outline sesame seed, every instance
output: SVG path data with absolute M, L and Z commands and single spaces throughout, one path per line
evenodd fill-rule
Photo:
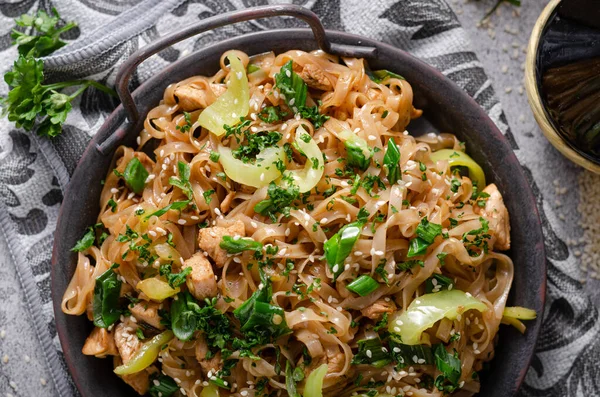
M 40 378 L 40 382 L 42 386 L 45 386 L 47 384 L 47 380 L 44 378 Z
M 113 194 L 116 194 L 120 191 L 116 188 L 111 188 L 110 192 Z
M 6 336 L 6 331 L 4 330 L 0 330 L 0 338 L 4 339 Z
M 368 138 L 368 140 L 373 141 L 374 141 L 378 138 L 377 137 L 373 135 L 369 135 Z
M 176 222 L 181 225 L 184 225 L 188 222 L 184 219 L 180 219 Z
M 366 350 L 366 354 L 368 358 L 372 358 L 372 354 L 371 350 Z
M 5 363 L 5 364 L 9 362 L 9 356 L 5 354 L 2 359 L 3 363 Z

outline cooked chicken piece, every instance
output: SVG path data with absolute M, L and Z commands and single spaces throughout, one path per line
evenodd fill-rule
M 179 105 L 184 111 L 192 111 L 208 107 L 216 98 L 226 91 L 226 86 L 219 84 L 210 84 L 211 93 L 208 89 L 194 84 L 195 83 L 180 86 L 175 89 L 174 96 L 177 97 Z
M 391 314 L 396 311 L 396 304 L 392 301 L 387 301 L 383 299 L 379 299 L 370 306 L 365 308 L 360 311 L 364 316 L 369 318 L 373 320 L 380 320 L 384 313 Z
M 207 353 L 209 352 L 208 347 L 205 340 L 203 336 L 200 336 L 196 342 L 195 352 L 195 356 L 201 367 L 205 375 L 210 371 L 214 372 L 219 370 L 222 366 L 221 354 L 222 353 L 218 352 L 213 356 L 209 359 L 206 358 Z
M 114 340 L 118 351 L 123 363 L 127 363 L 133 356 L 142 345 L 142 343 L 139 339 L 135 333 L 135 328 L 128 326 L 134 324 L 130 323 L 120 323 L 115 327 Z
M 82 349 L 82 353 L 86 355 L 93 355 L 100 358 L 104 358 L 108 355 L 116 355 L 118 354 L 113 335 L 104 328 L 95 327 L 86 340 Z
M 485 207 L 481 211 L 482 216 L 489 222 L 489 226 L 490 234 L 493 234 L 496 238 L 493 248 L 500 250 L 508 250 L 510 247 L 510 222 L 508 212 L 504 204 L 503 199 L 495 184 L 489 184 L 482 192 L 489 194 Z
M 198 252 L 184 262 L 183 268 L 190 267 L 193 269 L 187 278 L 186 282 L 191 294 L 197 299 L 202 300 L 206 298 L 216 296 L 218 292 L 217 285 L 211 263 L 208 260 L 201 252 Z
M 149 378 L 150 374 L 145 370 L 138 372 L 133 374 L 120 376 L 128 385 L 129 385 L 140 395 L 144 395 L 148 392 L 150 379 Z
M 327 349 L 328 373 L 332 373 L 339 372 L 343 369 L 345 362 L 345 356 L 336 346 L 335 350 Z
M 325 75 L 324 71 L 318 66 L 314 64 L 306 64 L 302 70 L 299 75 L 306 83 L 310 87 L 325 91 L 330 90 L 333 88 L 332 84 L 328 78 Z
M 132 323 L 128 322 L 129 323 L 119 323 L 115 328 L 114 340 L 120 356 L 120 361 L 126 364 L 142 346 L 142 343 L 136 335 L 135 330 L 131 327 Z M 149 373 L 145 370 L 144 370 L 137 373 L 121 376 L 122 379 L 141 395 L 143 395 L 148 391 L 149 383 Z M 119 363 L 115 365 L 121 365 Z
M 199 230 L 198 243 L 200 248 L 208 253 L 218 267 L 222 267 L 226 263 L 227 257 L 227 252 L 219 246 L 222 240 L 223 236 L 232 236 L 230 237 L 238 236 L 245 237 L 245 226 L 243 222 L 237 219 L 233 224 L 225 228 L 218 226 L 202 229 Z
M 160 318 L 158 314 L 159 304 L 154 302 L 144 301 L 140 301 L 130 308 L 131 313 L 137 320 L 142 321 L 160 330 L 164 329 L 164 326 L 160 322 Z
M 327 373 L 334 373 L 339 372 L 343 369 L 345 362 L 345 357 L 343 353 L 336 347 L 326 349 L 326 354 L 318 357 L 313 357 L 310 365 L 306 366 L 305 371 L 305 375 L 309 374 L 324 363 L 328 364 L 328 369 Z
M 123 381 L 129 385 L 140 395 L 144 395 L 148 392 L 149 386 L 149 379 L 151 372 L 156 370 L 151 370 L 152 367 L 139 372 L 133 374 L 125 375 L 119 375 L 123 380 Z M 117 355 L 113 362 L 114 367 L 120 366 L 123 362 Z

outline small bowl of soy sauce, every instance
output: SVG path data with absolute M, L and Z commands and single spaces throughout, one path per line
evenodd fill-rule
M 563 154 L 572 161 L 593 172 L 600 174 L 600 0 L 552 0 L 543 11 L 534 27 L 529 45 L 526 63 L 526 79 L 525 84 L 530 105 L 537 121 L 547 139 Z

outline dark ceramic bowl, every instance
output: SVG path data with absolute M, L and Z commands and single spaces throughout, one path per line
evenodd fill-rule
M 368 60 L 373 69 L 386 68 L 402 75 L 412 84 L 416 107 L 424 109 L 423 119 L 409 126 L 411 133 L 416 134 L 433 131 L 451 131 L 467 144 L 469 154 L 483 167 L 489 182 L 495 183 L 502 193 L 511 216 L 512 248 L 509 254 L 514 262 L 515 276 L 508 304 L 533 308 L 539 315 L 537 320 L 528 322 L 526 335 L 521 335 L 511 327 L 501 326 L 496 354 L 487 373 L 483 376 L 481 395 L 491 397 L 514 396 L 523 380 L 532 357 L 541 322 L 545 297 L 546 267 L 542 232 L 534 197 L 520 165 L 505 138 L 476 102 L 446 77 L 425 63 L 394 47 L 366 38 L 345 33 L 328 31 L 325 37 L 335 44 L 330 50 L 347 53 L 353 51 L 341 45 L 374 47 L 377 55 Z M 84 316 L 68 316 L 61 312 L 61 299 L 76 266 L 76 255 L 69 250 L 81 236 L 86 228 L 95 222 L 99 211 L 100 181 L 105 178 L 118 144 L 135 146 L 136 136 L 142 128 L 142 120 L 126 124 L 127 111 L 120 105 L 106 121 L 90 143 L 73 175 L 62 204 L 56 230 L 52 261 L 52 291 L 57 329 L 69 370 L 76 385 L 83 397 L 112 397 L 131 396 L 135 393 L 112 372 L 112 360 L 82 355 L 81 349 L 93 326 Z M 290 29 L 254 33 L 226 40 L 189 55 L 161 71 L 136 89 L 133 96 L 140 114 L 144 115 L 160 101 L 166 86 L 194 75 L 210 75 L 217 71 L 221 54 L 228 49 L 241 49 L 250 54 L 258 54 L 266 51 L 283 52 L 290 49 L 313 50 L 319 47 L 310 29 Z M 292 6 L 286 6 L 288 16 L 298 11 Z M 127 103 L 127 93 L 121 88 L 122 99 Z M 136 116 L 130 113 L 130 120 Z

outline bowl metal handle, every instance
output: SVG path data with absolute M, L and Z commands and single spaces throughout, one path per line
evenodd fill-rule
M 130 56 L 120 67 L 116 77 L 116 89 L 128 117 L 129 126 L 135 125 L 139 119 L 139 112 L 129 89 L 130 76 L 143 61 L 167 47 L 198 34 L 220 27 L 244 21 L 277 16 L 291 16 L 302 20 L 310 26 L 320 49 L 329 53 L 342 56 L 362 58 L 373 58 L 376 54 L 376 48 L 370 47 L 338 44 L 329 42 L 324 27 L 316 14 L 306 8 L 295 5 L 271 5 L 251 8 L 225 13 L 208 18 L 165 36 L 156 41 L 150 43 L 140 49 Z M 108 153 L 122 140 L 127 129 L 125 128 L 112 135 L 96 147 L 102 153 Z

